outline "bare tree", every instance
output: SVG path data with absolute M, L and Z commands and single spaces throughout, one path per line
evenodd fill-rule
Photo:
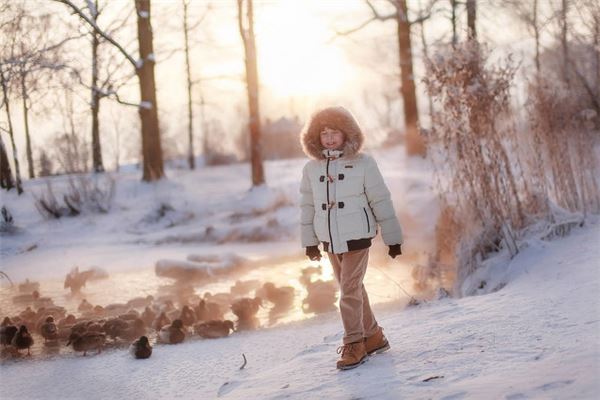
M 534 59 L 537 77 L 539 77 L 541 70 L 540 58 L 541 46 L 540 42 L 542 31 L 547 22 L 542 22 L 540 19 L 539 6 L 539 0 L 533 0 L 530 2 L 524 2 L 520 0 L 503 0 L 499 5 L 499 7 L 508 7 L 526 26 L 529 31 L 533 36 L 535 41 L 535 52 Z
M 365 0 L 372 13 L 371 18 L 356 27 L 346 31 L 337 33 L 341 35 L 347 35 L 357 31 L 363 28 L 373 21 L 384 21 L 393 20 L 396 24 L 396 37 L 398 45 L 399 55 L 399 62 L 401 81 L 400 91 L 403 100 L 406 135 L 406 146 L 407 154 L 425 156 L 426 152 L 426 148 L 425 143 L 419 132 L 419 119 L 415 84 L 414 79 L 411 38 L 411 26 L 429 18 L 431 14 L 427 13 L 412 21 L 409 20 L 407 4 L 406 0 L 387 0 L 387 2 L 393 6 L 393 12 L 386 14 L 382 14 L 370 0 Z
M 259 92 L 259 87 L 254 27 L 253 0 L 237 0 L 238 8 L 238 25 L 240 34 L 243 42 L 245 53 L 245 62 L 249 115 L 250 145 L 250 149 L 252 173 L 252 183 L 254 187 L 265 183 L 261 150 L 260 133 Z M 244 14 L 244 4 L 246 9 Z
M 467 14 L 468 40 L 477 40 L 476 19 L 476 0 L 467 0 L 466 3 Z
M 3 101 L 8 124 L 8 131 L 10 138 L 13 155 L 13 159 L 15 170 L 15 184 L 18 194 L 23 193 L 17 149 L 14 138 L 14 132 L 8 94 L 9 71 L 5 71 L 4 65 L 0 61 L 0 85 L 2 89 Z
M 150 19 L 150 0 L 135 0 L 135 8 L 137 15 L 137 34 L 140 57 L 138 61 L 125 50 L 123 46 L 115 40 L 104 30 L 100 28 L 92 18 L 85 13 L 83 8 L 77 6 L 70 0 L 53 0 L 66 5 L 100 36 L 117 49 L 133 67 L 138 78 L 140 91 L 140 103 L 136 104 L 121 100 L 116 91 L 111 91 L 109 95 L 114 96 L 119 103 L 138 106 L 141 126 L 143 169 L 143 181 L 149 181 L 158 180 L 164 176 L 164 167 L 158 118 L 158 108 L 156 96 L 156 87 L 154 74 L 155 56 L 153 48 L 153 37 Z

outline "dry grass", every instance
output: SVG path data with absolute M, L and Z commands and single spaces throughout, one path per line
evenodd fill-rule
M 528 117 L 531 124 L 520 131 L 515 128 L 515 117 L 510 105 L 510 90 L 515 70 L 509 58 L 503 66 L 490 66 L 487 51 L 475 42 L 467 42 L 436 54 L 428 64 L 425 85 L 441 110 L 433 116 L 432 128 L 428 135 L 429 154 L 436 169 L 436 184 L 442 209 L 436 230 L 437 250 L 429 265 L 417 275 L 416 287 L 431 290 L 438 286 L 455 293 L 463 280 L 491 254 L 510 244 L 511 255 L 518 251 L 513 234 L 542 219 L 554 222 L 553 211 L 557 206 L 573 212 L 587 213 L 600 211 L 598 190 L 594 176 L 597 163 L 593 153 L 594 117 L 583 100 L 584 96 L 578 96 L 541 80 L 529 86 Z

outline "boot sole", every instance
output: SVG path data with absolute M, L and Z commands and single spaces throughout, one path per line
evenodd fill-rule
M 365 357 L 358 362 L 354 364 L 343 366 L 337 366 L 337 369 L 344 370 L 348 370 L 353 369 L 359 366 L 367 361 L 368 359 L 367 355 L 365 355 Z
M 386 344 L 379 348 L 367 353 L 368 355 L 379 354 L 380 354 L 390 349 L 390 347 L 389 342 L 386 342 Z

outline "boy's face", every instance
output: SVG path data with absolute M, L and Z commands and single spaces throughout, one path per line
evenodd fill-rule
M 343 145 L 345 140 L 344 135 L 341 131 L 334 129 L 329 128 L 325 127 L 320 133 L 320 140 L 322 145 L 325 149 L 332 150 L 339 150 Z

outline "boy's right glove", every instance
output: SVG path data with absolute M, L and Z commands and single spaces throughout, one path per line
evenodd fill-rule
M 321 254 L 319 250 L 317 245 L 313 245 L 315 246 L 307 246 L 306 249 L 306 254 L 309 258 L 310 260 L 315 261 L 319 261 L 321 258 Z
M 394 245 L 390 245 L 389 247 L 389 251 L 388 253 L 390 257 L 394 258 L 398 255 L 400 255 L 402 254 L 401 250 L 401 246 L 400 244 L 396 244 Z

